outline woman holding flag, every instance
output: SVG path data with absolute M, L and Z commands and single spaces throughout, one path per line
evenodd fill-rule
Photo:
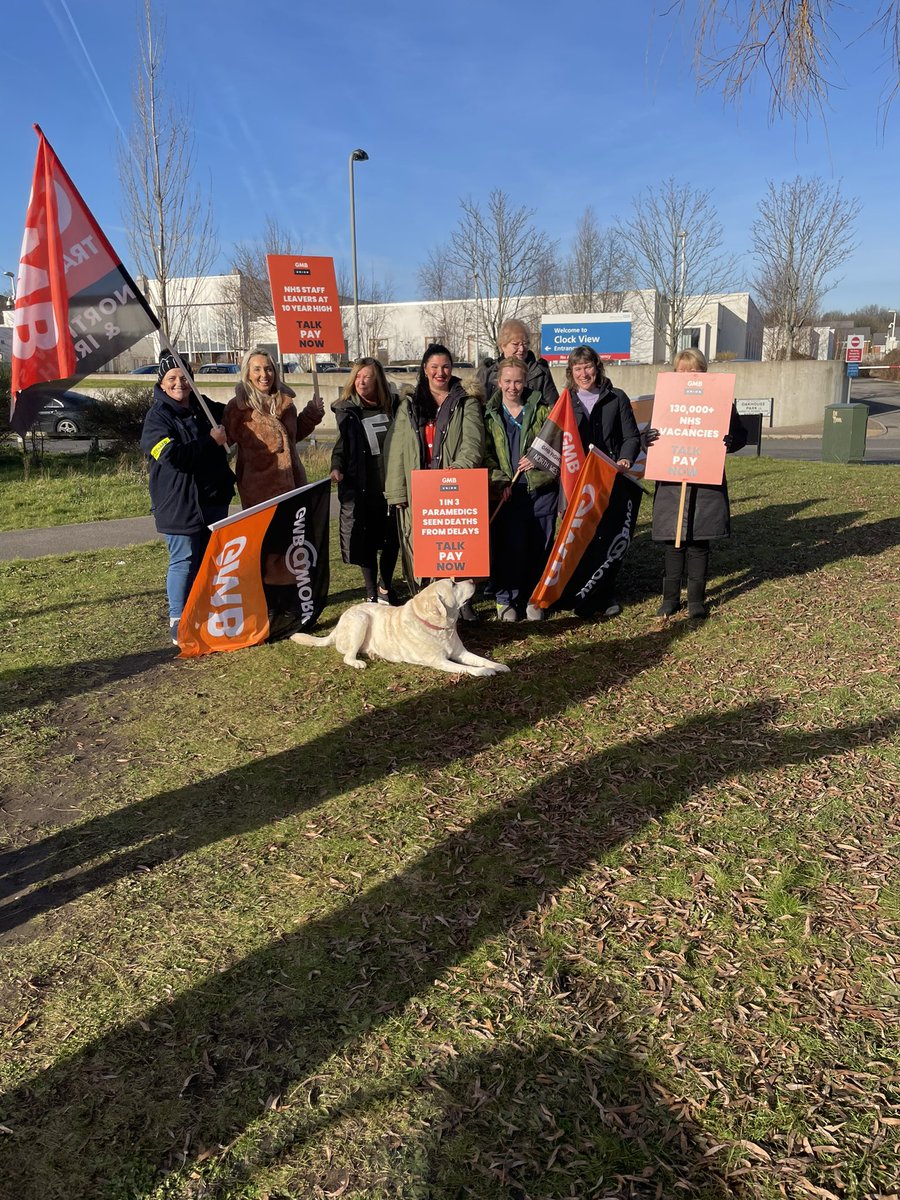
M 502 358 L 495 374 L 499 390 L 488 400 L 484 413 L 486 442 L 485 459 L 493 499 L 497 502 L 491 526 L 491 579 L 499 620 L 513 622 L 522 619 L 523 611 L 529 620 L 540 621 L 548 615 L 545 610 L 526 603 L 546 561 L 554 536 L 559 487 L 555 474 L 537 468 L 528 455 L 529 448 L 547 418 L 550 409 L 539 390 L 526 388 L 527 363 L 518 357 Z
M 211 425 L 194 394 L 188 368 L 167 349 L 160 358 L 153 402 L 144 421 L 140 442 L 141 448 L 149 457 L 149 488 L 156 529 L 165 536 L 169 555 L 166 583 L 171 641 L 177 645 L 177 627 L 210 537 L 209 525 L 226 517 L 235 488 L 225 449 L 227 437 L 223 424 Z M 205 400 L 213 415 L 221 420 L 222 406 Z

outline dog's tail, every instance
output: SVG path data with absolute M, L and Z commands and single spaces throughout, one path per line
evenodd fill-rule
M 300 644 L 324 647 L 329 646 L 333 644 L 335 630 L 328 635 L 323 637 L 319 637 L 303 633 L 293 633 L 289 639 Z

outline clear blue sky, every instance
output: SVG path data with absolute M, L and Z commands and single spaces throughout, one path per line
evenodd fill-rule
M 860 248 L 826 301 L 828 308 L 900 303 L 900 100 L 885 131 L 877 115 L 885 78 L 876 68 L 884 55 L 877 41 L 851 43 L 853 21 L 861 33 L 866 21 L 846 11 L 848 47 L 839 52 L 828 124 L 768 123 L 766 95 L 759 89 L 736 110 L 694 84 L 687 31 L 648 4 L 606 4 L 596 0 L 568 0 L 566 4 L 472 0 L 394 0 L 291 4 L 281 0 L 156 0 L 168 20 L 168 89 L 175 99 L 193 104 L 198 179 L 210 186 L 225 270 L 232 243 L 259 236 L 268 213 L 296 232 L 304 250 L 349 261 L 347 156 L 358 145 L 371 156 L 355 170 L 360 273 L 393 276 L 396 300 L 417 299 L 416 268 L 456 223 L 460 195 L 482 198 L 495 186 L 535 210 L 535 222 L 565 245 L 587 203 L 603 225 L 628 212 L 633 195 L 669 175 L 711 192 L 732 249 L 750 272 L 749 229 L 766 180 L 818 174 L 861 199 Z M 116 249 L 133 270 L 123 230 L 116 162 L 117 121 L 129 125 L 139 6 L 137 0 L 31 0 L 5 6 L 0 23 L 0 76 L 3 86 L 0 270 L 16 270 L 36 146 L 32 123 L 40 124 Z

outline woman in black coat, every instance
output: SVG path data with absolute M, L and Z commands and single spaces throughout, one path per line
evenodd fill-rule
M 641 449 L 641 438 L 629 399 L 625 392 L 612 386 L 605 374 L 604 364 L 592 347 L 582 345 L 572 351 L 568 358 L 566 376 L 567 391 L 572 405 L 584 452 L 591 444 L 626 470 L 630 468 Z M 615 617 L 621 612 L 621 606 L 614 593 L 615 581 L 622 564 L 621 557 L 608 569 L 603 617 Z
M 656 615 L 668 618 L 681 608 L 682 576 L 687 575 L 688 617 L 703 619 L 708 615 L 705 596 L 708 573 L 710 540 L 730 537 L 730 510 L 725 473 L 720 484 L 688 484 L 679 548 L 675 548 L 676 526 L 682 484 L 662 481 L 656 483 L 651 530 L 652 539 L 666 544 L 663 597 Z M 676 372 L 704 372 L 708 369 L 706 357 L 698 349 L 688 348 L 677 353 L 673 366 Z M 746 443 L 746 433 L 739 420 L 736 408 L 732 405 L 729 431 L 724 440 L 728 453 L 739 451 Z M 656 431 L 650 430 L 647 442 L 652 442 Z
M 382 366 L 376 358 L 364 357 L 356 362 L 341 397 L 332 407 L 337 420 L 338 436 L 331 458 L 331 479 L 337 483 L 340 505 L 339 534 L 343 562 L 361 567 L 367 602 L 397 603 L 391 584 L 399 547 L 396 523 L 389 515 L 384 492 L 384 444 L 393 416 L 393 402 Z

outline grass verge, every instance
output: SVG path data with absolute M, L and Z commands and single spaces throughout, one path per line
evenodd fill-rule
M 745 460 L 730 466 L 735 538 L 714 548 L 711 620 L 654 620 L 662 557 L 643 528 L 625 570 L 625 611 L 615 622 L 465 628 L 466 643 L 510 663 L 511 674 L 490 680 L 455 679 L 382 663 L 351 673 L 334 654 L 282 644 L 188 662 L 173 661 L 165 640 L 161 545 L 11 564 L 0 583 L 5 631 L 0 782 L 6 795 L 0 984 L 5 1020 L 0 1176 L 20 1200 L 344 1197 L 621 1197 L 884 1198 L 896 1194 L 898 1103 L 896 867 L 900 778 L 896 675 L 896 471 Z M 360 592 L 356 573 L 335 562 L 330 622 Z

